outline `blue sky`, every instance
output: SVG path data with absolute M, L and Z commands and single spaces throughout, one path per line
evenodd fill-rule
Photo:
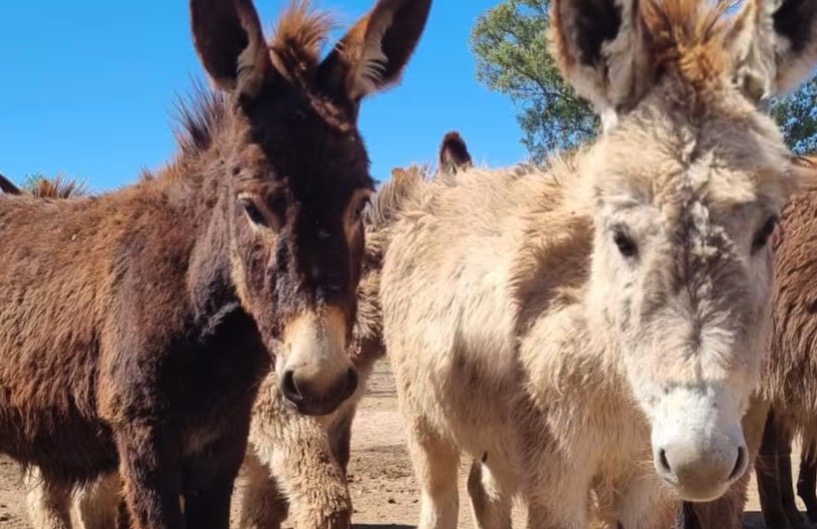
M 61 173 L 86 180 L 94 192 L 111 189 L 135 181 L 141 168 L 158 168 L 174 154 L 175 146 L 170 125 L 175 97 L 191 89 L 191 79 L 205 76 L 192 46 L 186 0 L 150 0 L 134 2 L 92 0 L 25 0 L 0 3 L 0 67 L 3 77 L 0 87 L 0 172 L 18 182 L 28 173 L 40 172 L 49 175 Z M 490 92 L 476 82 L 475 61 L 469 46 L 470 32 L 477 18 L 500 0 L 434 0 L 428 26 L 400 86 L 364 102 L 359 123 L 372 159 L 372 176 L 381 180 L 389 178 L 391 167 L 434 160 L 443 133 L 454 128 L 463 134 L 476 161 L 496 166 L 516 163 L 526 158 L 513 107 L 506 96 Z M 373 5 L 375 0 L 313 0 L 316 6 L 333 9 L 346 28 Z M 287 0 L 255 0 L 267 31 Z

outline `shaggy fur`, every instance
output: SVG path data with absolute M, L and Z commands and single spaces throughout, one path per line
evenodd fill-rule
M 817 364 L 814 353 L 817 342 L 817 323 L 813 317 L 817 291 L 810 287 L 814 286 L 813 273 L 817 268 L 817 262 L 814 257 L 817 243 L 817 222 L 814 214 L 817 192 L 809 191 L 796 195 L 785 208 L 774 242 L 775 260 L 775 285 L 770 353 L 764 377 L 763 392 L 771 407 L 757 467 L 758 483 L 764 516 L 768 526 L 783 529 L 805 526 L 795 503 L 790 458 L 792 438 L 799 436 L 802 440 L 803 453 L 798 490 L 809 511 L 809 518 L 817 522 L 817 501 L 814 488 L 813 465 L 814 448 L 817 444 L 817 394 L 811 382 L 817 378 Z M 817 157 L 805 157 L 799 163 L 812 171 L 812 178 L 817 179 Z
M 758 58 L 731 47 L 733 27 L 720 12 L 693 0 L 654 2 L 559 0 L 552 3 L 555 55 L 572 84 L 606 116 L 607 133 L 592 147 L 567 160 L 554 159 L 545 170 L 465 171 L 456 188 L 430 183 L 413 196 L 391 234 L 381 279 L 385 342 L 397 379 L 400 406 L 409 424 L 409 448 L 421 490 L 420 529 L 457 527 L 457 470 L 461 454 L 474 460 L 467 485 L 479 527 L 509 527 L 512 495 L 517 494 L 527 503 L 530 527 L 587 528 L 592 494 L 596 517 L 606 526 L 635 529 L 671 526 L 679 497 L 696 500 L 716 498 L 744 474 L 750 459 L 746 448 L 759 445 L 763 419 L 740 422 L 759 378 L 771 298 L 772 260 L 768 240 L 783 204 L 799 185 L 799 175 L 774 123 L 757 109 L 756 93 L 746 90 L 741 68 Z M 696 446 L 674 460 L 675 443 Z M 764 29 L 772 23 L 771 15 L 758 21 Z
M 390 72 L 360 80 L 355 72 L 368 57 L 330 56 L 295 82 L 288 73 L 301 67 L 266 47 L 255 10 L 249 0 L 191 0 L 193 38 L 201 61 L 214 81 L 228 95 L 202 95 L 190 106 L 178 157 L 159 176 L 102 196 L 58 201 L 29 197 L 0 197 L 0 219 L 6 252 L 0 266 L 0 388 L 0 450 L 39 472 L 47 491 L 93 482 L 100 475 L 119 469 L 134 528 L 227 528 L 233 482 L 244 457 L 255 393 L 274 359 L 285 397 L 303 413 L 330 413 L 356 390 L 356 374 L 346 348 L 356 316 L 356 296 L 364 249 L 363 209 L 374 185 L 356 119 L 361 98 L 394 82 L 414 49 L 427 18 L 430 2 L 383 1 L 367 19 L 379 31 L 361 33 L 362 46 L 378 51 Z M 286 35 L 312 31 L 314 18 L 285 17 Z M 287 40 L 288 50 L 311 40 Z
M 275 376 L 269 376 L 263 381 L 253 411 L 249 448 L 241 472 L 241 528 L 277 528 L 292 512 L 297 527 L 307 529 L 345 528 L 350 526 L 351 502 L 345 478 L 350 452 L 351 428 L 358 402 L 365 392 L 366 382 L 375 362 L 383 356 L 382 321 L 379 299 L 380 267 L 389 228 L 398 220 L 404 201 L 424 182 L 422 169 L 413 167 L 406 170 L 396 169 L 394 178 L 384 185 L 365 212 L 367 242 L 363 265 L 363 275 L 358 289 L 359 309 L 350 351 L 351 360 L 359 372 L 360 382 L 355 393 L 330 415 L 311 417 L 297 413 L 283 400 Z M 127 527 L 127 517 L 117 513 L 118 491 L 121 486 L 119 476 L 115 473 L 104 476 L 91 485 L 74 490 L 42 481 L 36 470 L 28 476 L 30 515 L 35 529 L 69 529 L 72 515 L 74 529 L 109 529 L 118 523 L 123 527 Z M 435 178 L 444 178 L 440 172 Z

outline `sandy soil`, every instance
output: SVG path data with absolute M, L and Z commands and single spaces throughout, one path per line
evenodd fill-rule
M 380 362 L 371 380 L 367 398 L 363 402 L 354 426 L 352 441 L 352 456 L 350 464 L 350 486 L 355 509 L 353 523 L 360 529 L 408 528 L 416 525 L 418 513 L 418 492 L 404 443 L 404 424 L 397 410 L 395 387 L 387 363 Z M 17 465 L 5 458 L 0 458 L 0 529 L 30 529 L 26 514 L 24 493 Z M 746 529 L 760 529 L 764 527 L 760 517 L 756 488 L 753 481 L 745 525 Z M 460 529 L 474 528 L 464 486 L 466 468 L 464 463 L 461 473 Z M 524 527 L 524 512 L 518 506 L 514 512 L 514 527 Z M 793 463 L 799 462 L 799 454 L 794 454 Z

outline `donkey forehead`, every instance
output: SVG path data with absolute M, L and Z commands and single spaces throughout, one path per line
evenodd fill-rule
M 374 189 L 374 182 L 369 173 L 369 159 L 363 141 L 356 128 L 339 128 L 333 123 L 302 109 L 294 108 L 285 117 L 256 124 L 249 149 L 245 151 L 245 157 L 255 168 L 242 183 L 242 187 L 261 194 L 276 195 L 286 191 L 290 198 L 298 202 L 331 201 L 347 201 L 349 195 L 358 189 Z
M 652 107 L 623 119 L 617 127 L 602 138 L 589 157 L 595 193 L 601 203 L 616 209 L 645 204 L 664 212 L 671 218 L 679 218 L 690 208 L 703 206 L 716 215 L 729 213 L 753 205 L 778 210 L 788 195 L 790 184 L 787 180 L 790 154 L 773 122 L 759 112 L 739 106 L 719 112 L 712 111 L 705 119 L 690 123 L 683 114 Z

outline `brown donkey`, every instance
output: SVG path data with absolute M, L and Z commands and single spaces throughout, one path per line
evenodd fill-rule
M 814 451 L 817 441 L 817 345 L 817 321 L 814 317 L 817 300 L 815 296 L 815 256 L 817 236 L 817 191 L 808 191 L 795 196 L 785 208 L 774 240 L 775 262 L 775 283 L 770 354 L 762 391 L 771 405 L 756 468 L 761 503 L 766 524 L 771 528 L 808 527 L 798 510 L 792 485 L 791 454 L 791 441 L 796 434 L 803 439 L 798 494 L 804 499 L 811 521 L 817 521 L 817 500 L 815 496 L 815 482 Z M 800 157 L 797 162 L 811 170 L 817 180 L 817 157 Z
M 379 279 L 386 231 L 395 223 L 403 202 L 423 182 L 424 172 L 417 166 L 407 169 L 393 169 L 393 178 L 382 187 L 365 213 L 366 246 L 362 276 L 358 289 L 359 310 L 350 347 L 350 356 L 359 374 L 359 383 L 356 392 L 331 414 L 317 417 L 300 414 L 287 405 L 277 388 L 278 381 L 271 374 L 262 383 L 262 391 L 254 406 L 249 447 L 241 473 L 241 518 L 238 526 L 243 529 L 277 529 L 288 516 L 295 520 L 295 526 L 301 529 L 337 529 L 349 527 L 352 508 L 346 478 L 350 452 L 351 429 L 357 406 L 365 392 L 367 380 L 377 360 L 383 357 L 382 322 L 379 299 Z M 30 479 L 32 491 L 29 497 L 31 519 L 35 529 L 64 529 L 56 520 L 67 519 L 72 500 L 76 529 L 108 529 L 116 524 L 116 506 L 120 480 L 114 473 L 86 487 L 76 490 L 55 488 L 34 476 Z M 463 156 L 464 142 L 457 133 L 448 133 L 441 146 L 440 157 L 452 157 L 456 152 L 456 162 L 442 165 L 434 180 L 446 179 L 450 173 L 471 165 L 470 156 Z
M 553 159 L 548 167 L 489 173 L 474 168 L 462 174 L 457 187 L 421 186 L 391 231 L 381 277 L 384 341 L 395 372 L 401 410 L 407 417 L 410 451 L 421 490 L 419 529 L 453 529 L 458 525 L 458 461 L 463 454 L 475 461 L 467 484 L 477 524 L 483 528 L 508 528 L 515 493 L 527 502 L 529 527 L 586 529 L 593 511 L 607 526 L 640 529 L 670 527 L 681 499 L 699 503 L 721 497 L 749 468 L 747 444 L 759 444 L 761 428 L 740 425 L 759 379 L 770 315 L 773 260 L 768 242 L 782 207 L 803 178 L 773 121 L 757 107 L 760 99 L 798 85 L 817 63 L 817 0 L 749 1 L 735 18 L 700 0 L 556 0 L 550 5 L 555 56 L 568 80 L 602 115 L 606 131 L 595 144 L 567 160 Z
M 191 0 L 192 33 L 199 57 L 214 82 L 230 96 L 206 95 L 187 108 L 187 131 L 180 135 L 180 152 L 166 172 L 122 190 L 92 198 L 52 201 L 22 196 L 0 198 L 4 253 L 0 271 L 0 450 L 26 465 L 35 465 L 50 483 L 81 483 L 118 468 L 124 480 L 124 494 L 136 528 L 227 528 L 233 481 L 243 460 L 257 388 L 274 358 L 281 391 L 304 414 L 328 414 L 356 390 L 356 374 L 346 349 L 355 319 L 356 293 L 364 247 L 362 212 L 373 187 L 366 152 L 356 124 L 361 98 L 396 81 L 418 41 L 428 15 L 430 0 L 381 0 L 321 62 L 318 55 L 330 21 L 297 2 L 285 13 L 269 46 L 264 42 L 260 22 L 250 0 Z

